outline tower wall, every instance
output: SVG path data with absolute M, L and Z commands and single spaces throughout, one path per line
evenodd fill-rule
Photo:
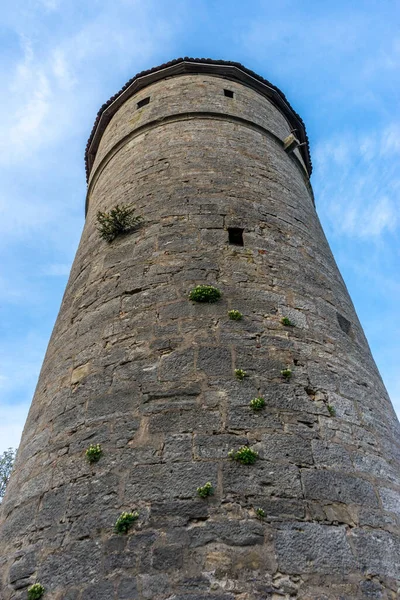
M 26 598 L 26 586 L 39 580 L 49 598 L 75 600 L 127 599 L 214 600 L 395 598 L 400 576 L 399 425 L 371 355 L 361 327 L 316 215 L 304 154 L 284 152 L 283 142 L 293 128 L 286 114 L 256 88 L 228 77 L 198 72 L 158 79 L 133 94 L 113 115 L 103 133 L 90 172 L 85 227 L 47 353 L 2 510 L 0 537 L 1 597 L 5 600 Z M 96 231 L 96 213 L 131 202 L 144 220 L 140 228 L 107 244 Z M 214 284 L 224 293 L 216 304 L 190 303 L 188 293 L 197 284 Z M 260 454 L 255 465 L 242 465 L 228 458 L 228 452 L 247 444 Z M 112 531 L 119 514 L 137 509 L 140 517 L 126 536 Z M 101 443 L 105 455 L 92 466 L 84 458 L 90 443 Z M 227 243 L 229 227 L 243 227 L 244 247 Z M 215 495 L 201 500 L 195 491 L 210 480 Z M 257 413 L 249 408 L 251 398 L 263 396 L 266 408 Z M 241 322 L 228 319 L 230 308 L 244 313 Z M 248 375 L 242 382 L 234 378 L 234 368 L 244 369 Z M 279 320 L 286 315 L 296 326 L 286 328 Z M 280 374 L 288 366 L 293 372 L 288 382 Z M 137 103 L 149 96 L 149 104 L 137 109 Z M 262 508 L 266 517 L 257 519 L 256 508 Z M 234 98 L 224 96 L 224 88 L 234 92 Z

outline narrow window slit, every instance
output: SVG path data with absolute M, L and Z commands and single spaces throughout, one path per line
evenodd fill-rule
M 240 228 L 236 228 L 231 227 L 233 228 L 228 228 L 229 244 L 231 244 L 240 246 L 244 246 L 243 235 L 243 233 L 244 229 Z
M 351 324 L 349 320 L 344 317 L 344 316 L 337 312 L 337 319 L 340 327 L 345 334 L 350 335 L 351 331 Z
M 150 97 L 147 97 L 137 102 L 137 107 L 138 109 L 150 103 Z
M 224 94 L 226 97 L 233 98 L 234 96 L 234 92 L 232 90 L 224 89 Z

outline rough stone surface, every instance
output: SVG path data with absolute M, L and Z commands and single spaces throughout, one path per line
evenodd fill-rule
M 26 587 L 39 580 L 53 600 L 289 600 L 360 600 L 367 598 L 394 600 L 400 594 L 399 426 L 351 302 L 316 215 L 308 175 L 299 153 L 286 154 L 282 145 L 291 127 L 276 105 L 249 85 L 201 71 L 172 77 L 146 86 L 117 109 L 105 130 L 90 174 L 87 221 L 46 356 L 10 482 L 2 506 L 0 534 L 0 600 L 26 599 Z M 132 203 L 144 220 L 140 228 L 107 244 L 96 231 L 96 211 L 110 209 L 117 204 Z M 216 285 L 223 294 L 215 304 L 195 304 L 187 296 L 197 284 Z M 140 516 L 126 535 L 115 534 L 114 525 L 121 512 L 137 510 Z M 248 445 L 259 454 L 254 465 L 244 465 L 230 459 L 227 452 Z M 89 464 L 84 453 L 91 443 L 100 443 L 104 452 L 98 463 Z M 229 244 L 228 227 L 242 227 L 244 246 Z M 211 481 L 214 493 L 203 500 L 195 490 Z M 262 396 L 266 406 L 257 413 L 250 408 L 251 399 Z M 242 321 L 231 321 L 227 315 L 232 308 L 244 313 Z M 234 369 L 244 369 L 248 376 L 242 381 L 235 379 Z M 287 315 L 296 326 L 285 328 L 280 319 Z M 149 95 L 150 103 L 138 110 L 137 103 Z M 284 380 L 281 370 L 290 367 L 291 380 Z M 234 92 L 234 98 L 224 96 L 224 88 Z M 328 404 L 335 408 L 336 416 L 329 415 Z

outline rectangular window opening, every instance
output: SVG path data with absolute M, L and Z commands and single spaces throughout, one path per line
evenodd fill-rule
M 236 228 L 231 227 L 233 228 L 228 228 L 229 241 L 229 245 L 230 244 L 241 246 L 244 246 L 243 235 L 243 233 L 244 229 L 240 228 Z
M 344 316 L 337 312 L 337 319 L 340 327 L 345 334 L 350 335 L 351 333 L 351 324 L 349 320 L 344 317 Z
M 137 103 L 137 107 L 138 109 L 150 103 L 150 97 L 147 97 L 141 100 Z
M 234 92 L 232 90 L 224 89 L 224 94 L 226 97 L 233 98 L 234 96 Z

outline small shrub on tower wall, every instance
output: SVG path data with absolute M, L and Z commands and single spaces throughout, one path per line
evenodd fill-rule
M 27 596 L 28 600 L 39 600 L 43 595 L 45 591 L 45 589 L 40 583 L 36 583 L 34 584 L 28 588 L 27 592 Z
M 328 404 L 327 407 L 329 413 L 332 417 L 336 416 L 336 411 L 334 407 L 332 405 Z
M 100 444 L 91 444 L 86 451 L 86 457 L 89 462 L 89 463 L 93 463 L 98 462 L 101 457 L 103 453 L 102 449 Z
M 214 287 L 210 285 L 199 285 L 192 289 L 189 295 L 189 299 L 195 302 L 206 303 L 212 303 L 216 302 L 220 299 L 222 295 L 219 289 Z
M 289 326 L 293 327 L 294 325 L 294 323 L 287 317 L 285 316 L 281 318 L 281 324 L 286 325 L 284 326 Z
M 236 379 L 241 380 L 242 380 L 246 377 L 248 377 L 248 374 L 242 369 L 235 369 L 235 371 L 234 371 Z
M 125 205 L 117 205 L 108 212 L 97 211 L 97 229 L 101 238 L 110 243 L 119 235 L 127 233 L 131 231 L 142 221 L 142 217 L 134 215 L 135 210 L 130 203 Z
M 228 454 L 229 458 L 246 465 L 254 464 L 258 458 L 258 453 L 253 450 L 247 446 L 243 446 L 236 451 L 232 450 Z
M 115 524 L 114 528 L 116 533 L 127 533 L 132 526 L 135 521 L 139 518 L 139 513 L 136 511 L 132 512 L 124 512 L 120 515 Z
M 207 482 L 205 485 L 197 488 L 197 493 L 201 498 L 205 498 L 214 494 L 214 489 L 211 483 L 212 482 Z
M 292 370 L 290 368 L 286 368 L 282 370 L 281 369 L 281 373 L 282 377 L 288 380 L 289 379 L 292 377 Z
M 258 397 L 253 399 L 250 401 L 250 407 L 255 411 L 259 411 L 263 409 L 265 405 L 265 399 L 262 397 Z
M 243 314 L 240 311 L 236 310 L 229 310 L 228 313 L 229 319 L 234 320 L 240 320 L 243 318 Z

